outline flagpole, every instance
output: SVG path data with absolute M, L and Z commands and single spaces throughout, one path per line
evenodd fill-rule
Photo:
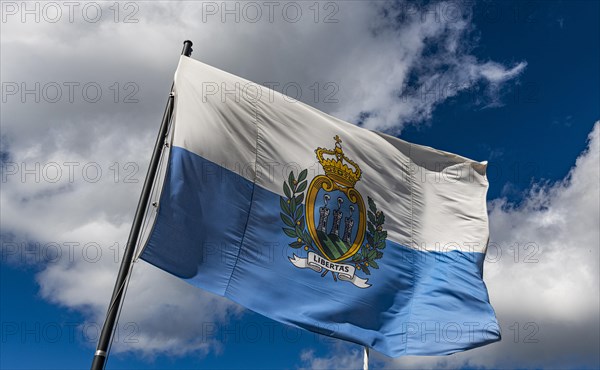
M 91 370 L 100 370 L 104 369 L 115 326 L 118 319 L 118 312 L 124 297 L 125 286 L 129 276 L 136 246 L 138 241 L 146 209 L 149 201 L 153 183 L 156 175 L 162 149 L 164 146 L 169 124 L 173 111 L 174 102 L 173 89 L 172 85 L 157 138 L 155 144 L 147 173 L 139 200 L 130 232 L 124 253 L 123 259 L 119 270 L 108 309 L 91 366 Z M 183 44 L 182 55 L 189 57 L 192 52 L 192 41 L 186 40 Z
M 363 370 L 369 370 L 369 347 L 365 346 L 364 345 L 363 360 Z

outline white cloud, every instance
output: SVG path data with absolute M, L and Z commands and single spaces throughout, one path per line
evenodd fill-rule
M 347 350 L 342 346 L 338 345 L 336 349 L 339 351 L 343 351 L 344 355 L 340 357 L 334 350 L 330 356 L 320 357 L 315 354 L 314 350 L 306 350 L 300 353 L 301 366 L 298 368 L 302 370 L 307 369 L 321 370 L 338 369 L 352 370 L 353 369 L 362 369 L 363 359 L 363 352 L 356 349 Z
M 479 65 L 477 69 L 479 74 L 489 81 L 491 83 L 500 83 L 513 78 L 517 76 L 522 73 L 525 68 L 527 64 L 526 62 L 521 62 L 517 64 L 513 67 L 507 70 L 504 66 L 494 62 L 488 62 L 481 65 Z
M 290 82 L 301 86 L 303 101 L 342 118 L 357 121 L 362 112 L 372 113 L 362 121 L 366 127 L 398 131 L 409 122 L 416 124 L 428 120 L 437 104 L 481 82 L 501 84 L 520 74 L 525 64 L 509 67 L 491 61 L 481 62 L 469 53 L 471 23 L 467 7 L 451 18 L 440 13 L 405 11 L 395 2 L 336 2 L 338 8 L 321 8 L 316 23 L 309 3 L 302 3 L 303 17 L 297 22 L 288 22 L 279 11 L 271 24 L 265 17 L 259 22 L 220 20 L 221 13 L 208 18 L 201 2 L 135 2 L 137 23 L 124 23 L 122 18 L 133 10 L 121 8 L 119 22 L 115 24 L 111 3 L 102 3 L 104 17 L 97 23 L 89 22 L 76 15 L 74 23 L 69 22 L 65 12 L 58 23 L 26 21 L 11 16 L 2 24 L 0 64 L 3 82 L 31 89 L 40 82 L 39 104 L 33 95 L 8 95 L 1 111 L 2 149 L 17 172 L 3 180 L 0 196 L 3 240 L 10 242 L 41 242 L 33 261 L 24 258 L 19 250 L 9 256 L 13 262 L 42 262 L 42 270 L 37 277 L 42 297 L 57 304 L 83 312 L 89 322 L 100 322 L 106 310 L 118 264 L 114 258 L 116 242 L 122 247 L 126 239 L 154 138 L 183 40 L 189 38 L 195 42 L 193 57 L 258 82 L 278 82 L 278 89 Z M 130 291 L 121 319 L 134 321 L 145 327 L 138 343 L 116 343 L 115 350 L 165 353 L 178 355 L 196 350 L 218 350 L 218 343 L 193 340 L 204 322 L 222 321 L 241 310 L 238 306 L 187 286 L 184 282 L 141 263 L 134 270 Z M 103 96 L 94 104 L 81 92 L 88 81 L 100 85 Z M 405 93 L 405 85 L 433 88 L 436 93 L 427 95 Z M 56 103 L 48 102 L 53 84 L 61 86 L 62 98 Z M 43 264 L 53 249 L 53 242 L 61 246 L 62 257 Z M 123 103 L 124 97 L 136 88 L 138 103 Z M 69 82 L 77 82 L 73 102 L 69 102 Z M 103 173 L 97 183 L 90 179 L 98 167 Z M 29 174 L 21 181 L 24 165 L 40 177 Z M 322 22 L 334 10 L 335 23 Z M 52 181 L 57 166 L 62 173 L 57 182 Z M 331 92 L 338 103 L 324 101 Z M 138 183 L 124 182 L 129 173 Z M 119 179 L 115 180 L 115 168 L 119 168 Z M 96 258 L 97 244 L 102 256 Z M 315 87 L 320 93 L 315 101 Z
M 489 205 L 491 239 L 484 277 L 502 329 L 503 341 L 480 348 L 445 357 L 404 357 L 393 360 L 374 353 L 372 360 L 377 366 L 394 369 L 405 368 L 453 368 L 472 367 L 495 368 L 598 368 L 600 364 L 598 349 L 600 345 L 600 285 L 599 281 L 600 217 L 600 120 L 589 135 L 588 147 L 579 157 L 566 178 L 553 184 L 544 183 L 533 186 L 519 206 L 504 199 L 493 200 Z M 349 345 L 333 357 L 301 356 L 302 366 L 314 365 L 335 368 L 337 360 L 353 359 L 350 365 L 357 368 L 360 360 Z
M 190 285 L 183 283 L 178 279 L 149 265 L 140 260 L 134 267 L 131 281 L 119 321 L 118 330 L 112 348 L 115 352 L 134 351 L 144 357 L 151 358 L 164 353 L 176 356 L 189 354 L 204 355 L 210 351 L 218 352 L 222 349 L 215 329 L 220 325 L 226 325 L 229 319 L 240 315 L 244 309 L 224 298 L 204 292 Z M 51 302 L 88 313 L 87 321 L 82 326 L 99 328 L 102 324 L 116 274 L 115 266 L 106 266 L 90 268 L 90 264 L 80 261 L 72 266 L 56 265 L 50 266 L 36 276 L 41 287 L 41 296 Z M 90 345 L 95 345 L 94 336 L 90 333 L 86 338 L 91 340 Z

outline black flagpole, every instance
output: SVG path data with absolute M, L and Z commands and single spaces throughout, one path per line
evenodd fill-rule
M 173 85 L 171 89 L 156 142 L 154 148 L 150 163 L 136 211 L 132 226 L 125 249 L 123 258 L 116 281 L 104 324 L 101 332 L 96 350 L 91 367 L 92 370 L 100 370 L 104 369 L 108 351 L 111 341 L 114 328 L 118 318 L 118 312 L 124 295 L 124 291 L 142 225 L 143 224 L 144 214 L 147 208 L 152 187 L 155 177 L 160 159 L 162 149 L 164 146 L 170 119 L 172 115 L 174 102 L 173 89 Z M 183 45 L 182 55 L 190 57 L 192 52 L 192 41 L 186 40 Z

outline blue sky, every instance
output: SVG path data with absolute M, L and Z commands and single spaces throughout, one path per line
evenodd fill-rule
M 2 182 L 0 308 L 2 327 L 0 367 L 4 369 L 88 368 L 94 350 L 96 335 L 116 274 L 114 243 L 124 244 L 150 152 L 150 147 L 176 64 L 182 40 L 189 38 L 195 42 L 193 57 L 257 82 L 297 82 L 306 91 L 301 100 L 346 120 L 397 134 L 400 138 L 488 162 L 491 241 L 503 252 L 503 261 L 487 264 L 485 279 L 503 331 L 504 342 L 445 358 L 402 358 L 394 360 L 373 353 L 372 367 L 489 368 L 598 368 L 598 351 L 598 219 L 598 137 L 600 113 L 600 4 L 594 1 L 556 1 L 522 2 L 496 1 L 474 3 L 433 3 L 415 6 L 385 2 L 321 3 L 317 23 L 309 3 L 302 3 L 304 18 L 294 24 L 285 19 L 250 21 L 210 15 L 202 3 L 133 2 L 116 16 L 109 3 L 99 2 L 105 16 L 96 23 L 83 19 L 36 22 L 32 16 L 23 20 L 3 3 L 1 50 L 3 94 L 9 86 L 72 82 L 99 84 L 104 96 L 95 104 L 76 94 L 73 103 L 64 96 L 56 103 L 15 95 L 3 97 L 1 123 L 3 177 Z M 189 286 L 149 266 L 136 266 L 117 341 L 106 368 L 123 369 L 361 367 L 361 347 L 286 327 Z M 65 162 L 100 165 L 104 175 L 98 183 L 78 174 L 73 180 L 35 181 L 35 175 L 6 175 L 8 171 L 59 162 L 66 174 Z M 335 82 L 337 103 L 311 99 L 310 85 Z M 525 243 L 535 243 L 537 264 L 522 263 Z M 189 328 L 160 326 L 177 315 L 190 322 Z M 460 21 L 439 12 L 444 4 L 460 8 Z M 434 87 L 429 101 L 408 92 L 424 86 Z M 443 91 L 445 80 L 464 87 L 452 95 Z M 324 23 L 324 15 L 335 9 L 335 23 Z M 59 244 L 62 256 L 54 258 L 51 242 Z M 130 92 L 139 103 L 127 104 L 122 101 Z M 372 65 L 397 66 L 392 74 Z M 120 170 L 119 181 L 114 178 L 114 162 Z M 125 23 L 125 13 L 140 21 Z M 123 181 L 128 172 L 138 183 Z M 377 112 L 380 119 L 360 119 Z

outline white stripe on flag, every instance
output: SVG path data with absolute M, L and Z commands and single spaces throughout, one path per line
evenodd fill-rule
M 488 224 L 485 200 L 488 184 L 485 174 L 486 164 L 424 146 L 414 145 L 393 137 L 367 130 L 335 118 L 274 91 L 182 55 L 175 80 L 176 112 L 173 145 L 181 147 L 236 173 L 272 192 L 283 195 L 283 184 L 290 170 L 309 169 L 309 180 L 323 171 L 315 156 L 315 148 L 333 148 L 333 136 L 341 137 L 344 153 L 359 165 L 363 174 L 355 189 L 369 196 L 386 211 L 386 224 L 389 239 L 408 247 L 433 251 L 463 250 L 470 252 L 485 252 L 488 238 Z

